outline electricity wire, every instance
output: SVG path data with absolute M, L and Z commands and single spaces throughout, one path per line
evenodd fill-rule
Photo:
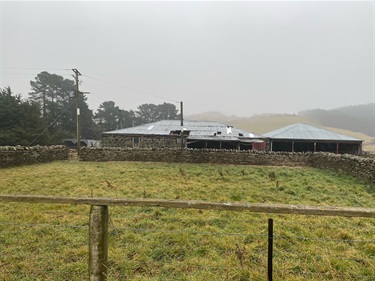
M 43 133 L 57 121 L 62 115 L 63 114 L 73 105 L 73 102 L 69 104 L 60 115 L 53 120 L 37 137 L 28 145 L 31 146 Z
M 35 70 L 52 71 L 50 70 L 57 71 L 55 70 L 63 71 L 63 70 L 65 71 L 72 70 L 68 68 L 53 68 L 49 69 L 43 68 L 24 68 L 8 67 L 0 67 L 0 69 L 4 69 L 21 70 Z
M 179 101 L 167 98 L 157 95 L 144 91 L 129 87 L 115 83 L 98 78 L 86 75 L 82 75 L 80 76 L 84 77 L 114 86 L 125 89 L 140 93 L 145 95 L 154 97 L 160 99 L 169 101 L 175 103 L 179 103 Z M 21 68 L 13 67 L 0 67 L 0 69 L 13 70 L 34 70 L 55 71 L 69 71 L 72 69 L 68 68 L 52 68 L 48 69 L 42 68 L 33 68 L 19 67 Z M 3 73 L 1 74 L 28 75 L 32 75 L 34 74 L 18 73 Z
M 24 75 L 35 76 L 35 73 L 6 73 L 2 72 L 1 75 Z M 69 74 L 57 74 L 60 76 L 72 76 Z
M 82 75 L 80 76 L 84 77 L 102 82 L 107 84 L 121 88 L 126 89 L 137 92 L 142 93 L 142 94 L 158 98 L 163 100 L 167 100 L 175 103 L 179 103 L 179 101 L 174 100 L 156 95 L 148 92 L 125 86 L 115 83 L 103 80 L 104 79 L 101 79 L 86 75 Z

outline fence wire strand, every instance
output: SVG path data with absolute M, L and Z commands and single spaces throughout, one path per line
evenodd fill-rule
M 373 280 L 373 276 L 356 275 L 348 274 L 344 274 L 328 272 L 314 272 L 308 271 L 286 270 L 279 270 L 275 269 L 274 272 L 282 275 L 287 274 L 290 276 L 292 275 L 311 276 L 317 276 L 329 278 L 330 281 L 332 277 L 333 278 L 350 278 L 350 280 Z
M 375 240 L 361 240 L 343 239 L 324 238 L 312 237 L 312 238 L 300 236 L 292 236 L 278 235 L 274 235 L 273 239 L 278 238 L 280 238 L 290 240 L 294 239 L 298 240 L 307 241 L 319 241 L 334 242 L 353 243 L 375 243 Z
M 243 243 L 244 257 L 248 259 L 246 263 L 255 265 L 254 260 L 259 264 L 263 264 L 265 268 L 258 268 L 258 272 L 265 272 L 266 258 L 266 243 L 268 236 L 266 226 L 266 220 L 258 217 L 254 219 L 240 219 L 220 218 L 214 219 L 162 217 L 157 218 L 152 215 L 143 215 L 126 216 L 117 209 L 112 209 L 109 215 L 109 235 L 116 243 L 123 242 L 122 234 L 129 232 L 140 233 L 158 233 L 162 236 L 166 234 L 186 235 L 193 237 L 198 236 L 239 237 L 239 243 Z M 274 255 L 275 262 L 293 254 L 293 261 L 299 264 L 299 269 L 288 268 L 292 263 L 276 264 L 274 272 L 275 276 L 301 276 L 305 278 L 321 278 L 326 279 L 339 278 L 343 280 L 373 280 L 373 276 L 355 275 L 348 272 L 337 272 L 333 270 L 322 272 L 309 271 L 306 264 L 309 260 L 302 260 L 303 253 L 294 249 L 290 252 L 283 250 L 290 245 L 279 245 L 284 239 L 291 243 L 296 240 L 301 241 L 317 241 L 319 245 L 316 249 L 320 249 L 328 254 L 311 255 L 321 261 L 337 259 L 367 266 L 375 273 L 374 263 L 375 257 L 370 254 L 362 257 L 356 256 L 357 252 L 348 252 L 349 256 L 338 255 L 334 253 L 328 252 L 328 246 L 323 246 L 324 242 L 344 243 L 351 247 L 356 247 L 357 251 L 360 245 L 375 243 L 375 239 L 343 239 L 329 238 L 329 233 L 334 234 L 335 229 L 340 228 L 342 224 L 318 224 L 310 223 L 296 224 L 285 220 L 285 217 L 277 217 L 281 219 L 275 225 L 279 235 L 275 234 L 273 240 L 275 244 Z M 59 247 L 58 234 L 61 229 L 90 229 L 87 221 L 81 225 L 71 225 L 64 222 L 58 223 L 28 223 L 0 221 L 0 226 L 7 227 L 11 226 L 16 227 L 37 228 L 42 227 L 55 229 L 51 234 L 53 247 Z M 183 263 L 172 257 L 167 258 L 157 257 L 151 260 L 153 265 L 162 268 L 168 268 L 170 260 L 181 267 L 186 267 L 190 270 L 225 271 L 225 265 L 229 269 L 232 264 L 223 265 L 218 258 L 213 260 L 217 265 L 210 265 L 194 264 L 197 260 Z M 287 229 L 294 228 L 290 226 L 308 227 L 308 229 L 329 226 L 327 230 L 327 237 L 313 237 L 313 232 L 310 230 L 311 236 L 281 234 Z M 142 267 L 149 267 L 149 261 L 141 261 L 129 259 L 125 262 L 131 267 L 127 270 L 136 270 Z M 80 216 L 87 220 L 88 216 L 76 213 L 52 211 L 42 213 L 55 215 L 54 220 L 59 221 L 59 216 Z M 233 244 L 228 244 L 225 249 L 219 249 L 238 258 L 240 246 L 236 249 Z M 155 228 L 155 223 L 166 222 L 176 223 L 177 227 L 182 227 L 182 229 Z M 215 224 L 222 225 L 223 231 L 200 231 L 193 228 L 216 226 Z M 258 232 L 248 232 L 239 226 L 256 224 L 263 228 Z M 136 220 L 147 220 L 153 223 L 148 227 L 136 227 Z M 145 248 L 143 251 L 147 251 L 144 240 L 140 240 L 131 250 Z M 225 228 L 232 223 L 236 223 L 241 230 L 227 231 L 232 229 Z M 109 266 L 109 272 L 113 277 L 117 274 L 115 266 Z M 2 267 L 10 266 L 4 260 L 0 260 L 0 278 Z M 129 251 L 127 242 L 120 250 L 125 252 Z M 362 234 L 357 228 L 346 225 L 345 229 L 355 229 Z M 234 261 L 240 270 L 240 259 Z M 245 238 L 255 244 L 245 244 Z M 116 246 L 110 246 L 109 252 L 116 250 L 112 248 Z M 283 269 L 277 268 L 284 265 Z M 144 239 L 149 239 L 146 235 Z M 39 218 L 42 220 L 47 218 Z

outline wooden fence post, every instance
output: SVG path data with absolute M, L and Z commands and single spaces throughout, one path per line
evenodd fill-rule
M 92 205 L 90 209 L 89 236 L 89 281 L 107 281 L 108 253 L 108 206 L 98 206 Z

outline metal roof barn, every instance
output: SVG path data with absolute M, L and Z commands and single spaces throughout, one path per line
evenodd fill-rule
M 176 140 L 177 146 L 184 146 L 190 148 L 206 148 L 239 149 L 252 149 L 251 143 L 258 142 L 260 137 L 252 133 L 223 124 L 217 122 L 201 121 L 184 121 L 182 127 L 180 120 L 163 120 L 161 121 L 155 122 L 135 127 L 127 128 L 103 133 L 103 141 L 106 146 L 106 139 L 110 136 L 125 136 L 143 139 L 133 139 L 133 147 L 137 147 L 134 143 L 145 141 L 153 137 L 156 138 L 162 139 L 162 137 Z M 147 147 L 151 147 L 149 144 Z
M 262 135 L 270 140 L 270 151 L 310 152 L 323 151 L 337 153 L 344 153 L 359 154 L 362 150 L 362 140 L 329 131 L 309 125 L 298 123 L 281 128 Z

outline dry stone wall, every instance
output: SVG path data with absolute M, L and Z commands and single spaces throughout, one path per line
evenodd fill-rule
M 232 164 L 243 165 L 293 166 L 305 166 L 331 170 L 340 173 L 344 173 L 371 183 L 375 183 L 375 158 L 357 156 L 345 154 L 343 155 L 328 153 L 302 153 L 268 152 L 230 150 L 198 149 L 142 149 L 120 148 L 89 148 L 83 147 L 80 156 L 80 161 L 91 161 L 95 162 L 110 161 L 140 161 L 163 162 L 188 163 Z M 45 147 L 37 146 L 33 147 L 11 146 L 0 147 L 0 168 L 49 162 L 57 160 L 68 160 L 68 149 L 64 146 L 53 146 Z
M 375 158 L 357 156 L 348 154 L 340 155 L 341 154 L 323 153 L 315 153 L 312 166 L 318 168 L 322 169 L 326 169 L 337 172 L 347 174 L 365 181 L 375 183 Z
M 260 165 L 291 166 L 312 166 L 312 153 L 288 153 L 247 151 L 231 150 L 199 149 L 142 149 L 120 148 L 83 148 L 80 155 L 81 161 L 142 161 L 165 162 L 194 163 L 229 164 Z
M 168 136 L 131 136 L 115 134 L 102 134 L 101 147 L 116 147 L 131 148 L 135 147 L 142 148 L 178 148 L 182 146 L 178 142 L 178 137 Z M 139 139 L 139 143 L 137 145 L 133 145 L 134 139 Z
M 68 160 L 68 149 L 64 146 L 47 146 L 49 147 L 41 146 L 28 147 L 16 146 L 2 146 L 0 149 L 0 168 L 10 167 L 15 166 L 35 164 L 40 163 L 51 162 L 57 160 Z
M 227 164 L 254 165 L 287 166 L 305 166 L 326 169 L 351 175 L 367 182 L 375 183 L 375 159 L 371 158 L 349 155 L 341 155 L 329 153 L 299 153 L 277 152 L 244 151 L 234 150 L 215 150 L 211 149 L 207 150 L 189 149 L 142 149 L 120 148 L 83 148 L 80 157 L 81 161 L 144 161 L 161 162 L 196 163 Z

